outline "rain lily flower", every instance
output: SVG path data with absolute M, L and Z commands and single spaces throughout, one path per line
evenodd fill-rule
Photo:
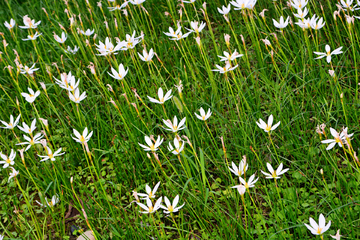
M 15 144 L 18 145 L 29 145 L 25 148 L 25 152 L 26 151 L 32 146 L 36 144 L 41 144 L 41 142 L 40 141 L 43 136 L 41 133 L 37 133 L 34 137 L 31 138 L 25 135 L 23 135 L 23 136 L 26 141 L 21 143 Z
M 4 25 L 6 25 L 4 26 L 10 30 L 16 25 L 14 24 L 16 24 L 14 19 L 10 19 L 10 22 L 5 21 Z
M 181 30 L 181 26 L 180 25 L 176 31 L 173 30 L 173 28 L 169 27 L 169 33 L 165 33 L 164 31 L 164 34 L 172 38 L 169 39 L 171 40 L 179 40 L 185 38 L 191 33 L 192 33 L 191 31 L 187 33 L 183 34 L 182 34 Z
M 171 92 L 172 92 L 171 88 L 165 95 L 165 97 L 162 89 L 161 86 L 158 90 L 158 96 L 159 100 L 152 98 L 148 96 L 147 96 L 150 101 L 151 102 L 161 104 L 163 104 L 168 100 L 172 98 Z
M 11 148 L 11 152 L 9 156 L 3 155 L 5 154 L 0 153 L 0 157 L 5 161 L 0 161 L 0 164 L 4 164 L 3 167 L 4 168 L 6 168 L 10 166 L 11 165 L 13 166 L 15 162 L 14 161 L 14 160 L 16 156 L 16 152 L 12 149 Z
M 65 83 L 60 81 L 56 82 L 60 87 L 69 91 L 69 92 L 73 92 L 74 91 L 78 88 L 80 81 L 80 79 L 76 82 L 75 76 L 73 76 L 72 77 L 71 72 L 70 72 L 67 78 L 68 79 L 69 79 L 66 84 L 63 84 Z M 70 97 L 70 94 L 69 95 Z
M 301 20 L 299 20 L 299 21 L 294 24 L 296 24 L 300 27 L 304 29 L 308 29 L 311 28 L 311 23 L 310 25 L 311 21 L 310 18 L 305 19 L 305 18 Z
M 231 4 L 235 7 L 234 10 L 242 10 L 247 8 L 248 9 L 253 9 L 254 5 L 256 4 L 257 0 L 237 0 L 235 1 L 237 2 L 233 1 L 229 3 Z
M 137 193 L 138 196 L 143 197 L 142 200 L 147 199 L 155 198 L 155 194 L 157 191 L 158 187 L 159 187 L 161 182 L 160 181 L 154 186 L 153 190 L 148 186 L 150 185 L 146 185 L 146 194 L 144 193 Z
M 308 1 L 309 0 L 291 0 L 290 2 L 293 7 L 298 10 L 303 8 L 307 5 Z
M 334 129 L 330 127 L 330 129 L 331 135 L 335 138 L 333 139 L 329 139 L 321 141 L 321 142 L 326 144 L 330 143 L 326 149 L 326 150 L 330 150 L 331 149 L 338 143 L 339 147 L 342 147 L 344 143 L 342 142 L 346 141 L 345 135 L 345 131 L 347 134 L 347 128 L 344 129 L 340 134 Z M 352 134 L 348 134 L 348 138 L 352 137 L 353 136 L 353 132 Z
M 351 10 L 349 11 L 359 10 L 360 8 L 355 8 L 359 5 L 352 6 L 354 7 L 351 6 L 353 2 L 353 0 L 349 0 L 343 1 L 345 0 L 340 0 L 340 4 L 341 4 L 343 9 L 345 10 L 343 11 Z M 357 2 L 360 3 L 360 1 Z
M 29 94 L 27 93 L 21 93 L 22 96 L 25 97 L 25 100 L 30 103 L 33 103 L 38 96 L 40 95 L 40 91 L 39 90 L 35 92 L 30 88 L 28 88 Z
M 22 123 L 23 127 L 19 126 L 18 127 L 20 130 L 28 134 L 32 134 L 32 133 L 36 128 L 36 118 L 32 121 L 31 126 L 30 128 L 25 122 Z
M 222 6 L 222 9 L 218 8 L 217 9 L 219 13 L 225 15 L 229 13 L 231 9 L 231 5 L 229 3 L 227 7 L 226 6 Z
M 205 113 L 204 109 L 201 107 L 199 111 L 200 111 L 200 115 L 199 115 L 195 113 L 195 116 L 199 119 L 205 121 L 212 115 L 211 109 L 209 108 L 207 113 Z
M 178 207 L 176 207 L 179 201 L 179 195 L 177 195 L 174 199 L 172 205 L 171 203 L 167 197 L 165 196 L 164 198 L 166 206 L 166 207 L 162 205 L 160 206 L 163 210 L 164 208 L 164 213 L 166 213 L 166 214 L 178 212 L 185 204 L 185 203 Z
M 62 149 L 63 148 L 59 148 L 57 151 L 56 150 L 53 154 L 52 151 L 47 145 L 47 156 L 38 155 L 38 156 L 43 159 L 40 162 L 46 161 L 50 159 L 51 161 L 55 161 L 56 159 L 54 158 L 62 155 L 66 153 L 65 152 L 61 153 L 60 153 Z
M 193 3 L 197 0 L 184 1 L 184 0 L 181 2 L 188 3 Z
M 310 22 L 311 28 L 315 30 L 318 30 L 322 28 L 325 24 L 325 22 L 324 22 L 322 17 L 318 20 L 320 21 L 316 21 L 319 19 L 317 18 L 316 18 Z M 316 16 L 315 14 L 314 16 Z
M 88 142 L 93 134 L 93 132 L 92 130 L 89 134 L 88 131 L 87 127 L 86 126 L 84 130 L 82 134 L 82 136 L 77 130 L 73 129 L 73 134 L 74 132 L 75 137 L 72 136 L 73 139 L 77 142 L 83 144 Z
M 233 66 L 235 67 L 231 67 L 231 64 L 228 62 L 227 61 L 225 67 L 222 67 L 218 65 L 215 65 L 217 69 L 213 69 L 212 71 L 218 72 L 222 74 L 227 73 L 229 71 L 231 71 L 237 68 L 239 66 L 237 65 Z
M 108 7 L 109 11 L 121 10 L 123 8 L 127 6 L 129 2 L 127 1 L 126 1 L 121 5 L 117 5 L 114 7 Z
M 146 62 L 150 62 L 152 59 L 154 55 L 154 52 L 152 48 L 151 48 L 149 52 L 149 54 L 144 48 L 143 53 L 143 54 L 142 56 L 139 52 L 138 54 L 141 60 Z
M 128 1 L 134 5 L 139 5 L 143 3 L 144 2 L 146 1 L 144 0 L 130 0 Z
M 340 235 L 340 229 L 338 229 L 336 235 L 330 235 L 333 239 L 340 240 L 340 237 L 343 235 Z
M 10 175 L 8 179 L 8 182 L 13 178 L 19 174 L 19 171 L 17 171 L 12 167 L 10 167 L 12 171 L 13 172 L 10 172 L 9 176 Z M 0 240 L 2 239 L 0 235 Z
M 115 46 L 111 43 L 109 38 L 107 37 L 106 36 L 105 43 L 105 44 L 100 41 L 99 40 L 99 45 L 94 44 L 96 45 L 97 49 L 97 50 L 101 53 L 96 55 L 99 55 L 104 56 L 108 55 L 112 53 L 117 54 L 117 50 L 118 51 L 123 47 L 119 44 Z
M 197 34 L 201 32 L 204 28 L 206 25 L 206 23 L 205 22 L 201 22 L 199 27 L 198 24 L 200 24 L 196 21 L 192 21 L 190 24 L 190 25 L 192 29 L 185 28 L 189 31 L 192 32 L 196 32 Z
M 298 14 L 294 13 L 294 16 L 298 18 L 303 19 L 307 16 L 308 12 L 308 9 L 305 7 L 303 11 L 301 8 L 298 8 L 298 13 L 296 13 Z
M 65 52 L 71 54 L 69 53 L 74 54 L 76 54 L 78 52 L 79 48 L 78 46 L 74 46 L 74 49 L 71 49 L 70 45 L 69 47 L 68 45 L 67 50 L 64 50 Z
M 183 141 L 179 141 L 175 136 L 174 141 L 174 147 L 175 147 L 174 149 L 170 142 L 169 141 L 168 150 L 170 151 L 175 155 L 181 154 L 179 153 L 182 152 L 184 148 L 185 144 L 185 142 Z
M 60 80 L 54 77 L 55 81 L 59 86 L 63 88 L 62 86 L 66 87 L 67 88 L 70 81 L 74 78 L 75 81 L 75 76 L 72 75 L 71 70 L 68 74 L 64 73 L 63 73 L 59 76 L 61 77 Z
M 164 139 L 161 139 L 161 138 L 159 135 L 157 139 L 154 144 L 151 139 L 149 138 L 151 137 L 145 136 L 145 141 L 148 146 L 138 143 L 143 149 L 144 147 L 144 151 L 151 151 L 153 152 L 158 150 L 158 148 L 162 143 Z
M 21 75 L 22 74 L 26 74 L 26 73 L 30 75 L 34 73 L 35 71 L 39 70 L 39 68 L 35 68 L 35 62 L 31 67 L 30 69 L 29 67 L 25 65 L 25 67 L 20 70 Z
M 286 27 L 289 23 L 290 17 L 287 17 L 287 18 L 285 21 L 283 16 L 282 15 L 280 18 L 280 21 L 278 22 L 274 19 L 272 19 L 273 21 L 274 26 L 277 28 L 282 29 Z
M 324 214 L 320 214 L 319 220 L 319 224 L 316 223 L 315 220 L 310 217 L 309 219 L 310 223 L 310 225 L 309 225 L 305 223 L 304 224 L 311 232 L 312 234 L 317 235 L 321 235 L 329 229 L 331 225 L 331 220 L 326 226 L 326 221 L 324 216 L 322 215 Z
M 235 60 L 235 59 L 243 56 L 243 54 L 241 54 L 237 53 L 237 50 L 236 50 L 231 54 L 229 54 L 229 53 L 225 51 L 223 52 L 224 56 L 219 56 L 218 54 L 218 56 L 221 60 L 219 61 L 231 61 Z
M 121 49 L 119 50 L 125 50 L 132 49 L 139 43 L 140 43 L 143 36 L 143 35 L 138 36 L 140 37 L 135 37 L 136 33 L 135 29 L 132 35 L 126 34 L 126 40 L 119 42 L 118 43 L 119 46 L 121 46 Z
M 289 169 L 290 168 L 283 169 L 283 163 L 280 164 L 276 171 L 273 168 L 268 162 L 267 164 L 267 168 L 270 173 L 270 174 L 261 170 L 261 172 L 265 175 L 267 179 L 273 179 L 271 178 L 278 179 L 279 179 L 282 174 L 286 173 Z
M 32 40 L 36 40 L 37 38 L 38 37 L 43 34 L 40 33 L 40 35 L 37 31 L 35 34 L 36 35 L 28 35 L 26 39 L 21 39 L 24 41 Z
M 254 174 L 252 175 L 251 175 L 247 183 L 242 177 L 239 177 L 240 182 L 244 185 L 246 189 L 251 188 L 256 186 L 254 184 L 258 181 L 258 177 L 256 180 L 255 178 L 255 174 Z
M 229 170 L 237 176 L 239 177 L 245 173 L 246 172 L 248 168 L 248 164 L 243 160 L 241 160 L 238 167 L 236 165 L 233 161 L 232 163 L 232 167 L 233 168 L 229 167 Z
M 276 124 L 273 126 L 272 127 L 273 121 L 273 115 L 271 114 L 268 119 L 268 123 L 267 124 L 261 119 L 259 119 L 259 122 L 256 122 L 257 125 L 266 132 L 269 132 L 274 130 L 280 125 L 280 121 Z
M 326 57 L 327 62 L 330 63 L 331 61 L 331 56 L 333 55 L 337 55 L 343 53 L 342 50 L 341 52 L 342 47 L 340 47 L 331 52 L 330 46 L 328 45 L 325 46 L 325 51 L 326 51 L 325 53 L 321 52 L 313 52 L 317 55 L 318 55 L 320 56 L 314 59 L 320 59 Z
M 66 41 L 67 37 L 65 34 L 65 32 L 62 32 L 61 37 L 57 36 L 59 35 L 54 34 L 54 39 L 59 43 L 64 43 Z
M 14 129 L 17 125 L 19 122 L 21 115 L 20 113 L 19 115 L 14 122 L 14 118 L 11 114 L 10 117 L 10 122 L 8 123 L 4 121 L 0 120 L 0 121 L 4 126 L 5 124 L 5 127 L 1 127 L 1 128 L 8 129 Z
M 120 64 L 118 69 L 118 73 L 114 68 L 111 67 L 111 71 L 112 73 L 111 75 L 108 71 L 108 73 L 111 77 L 118 80 L 122 80 L 127 74 L 129 69 L 127 68 L 126 72 L 123 65 L 124 64 Z
M 59 202 L 59 199 L 57 195 L 54 195 L 51 200 L 52 201 L 48 202 L 46 197 L 45 196 L 45 201 L 47 205 L 48 206 L 44 206 L 46 207 L 49 206 L 47 207 L 51 207 L 49 208 L 55 207 L 53 206 Z M 36 201 L 39 205 L 43 207 L 44 205 L 39 202 L 36 200 Z
M 171 131 L 175 133 L 185 128 L 187 126 L 182 126 L 185 124 L 186 118 L 186 117 L 181 120 L 179 124 L 178 125 L 178 120 L 176 116 L 174 116 L 174 119 L 172 124 L 170 120 L 165 120 L 163 119 L 164 124 L 169 128 L 163 128 L 166 130 Z
M 238 191 L 240 195 L 244 195 L 246 191 L 246 187 L 244 185 L 240 184 L 241 185 L 237 185 L 230 188 L 236 188 Z
M 148 214 L 153 213 L 159 209 L 161 205 L 162 197 L 160 197 L 155 203 L 155 204 L 153 207 L 152 201 L 148 198 L 146 199 L 147 205 L 147 206 L 139 202 L 137 202 L 138 205 L 146 211 L 142 212 L 140 211 L 141 213 Z
M 87 97 L 86 95 L 86 91 L 84 91 L 80 96 L 80 93 L 79 88 L 76 88 L 73 92 L 69 92 L 69 96 L 70 100 L 76 103 L 79 103 Z
M 20 28 L 25 29 L 36 29 L 37 27 L 41 22 L 42 21 L 39 21 L 35 23 L 35 20 L 31 20 L 26 14 L 23 18 L 23 21 L 25 26 L 19 26 Z
M 88 29 L 84 32 L 83 30 L 80 30 L 81 34 L 88 36 L 90 36 L 94 33 L 94 29 L 92 30 Z

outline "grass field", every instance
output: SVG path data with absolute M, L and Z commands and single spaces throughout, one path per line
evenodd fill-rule
M 360 2 L 327 0 L 323 1 L 267 1 L 239 0 L 235 2 L 220 0 L 207 1 L 141 0 L 122 1 L 66 0 L 34 0 L 20 3 L 14 0 L 4 0 L 0 5 L 0 85 L 0 139 L 1 163 L 0 182 L 0 239 L 72 239 L 89 229 L 96 239 L 339 239 L 360 239 L 360 201 L 359 124 L 360 16 Z M 71 234 L 76 226 L 81 230 Z

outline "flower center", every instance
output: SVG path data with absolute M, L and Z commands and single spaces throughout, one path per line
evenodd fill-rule
M 85 142 L 85 138 L 81 135 L 80 140 L 83 144 Z
M 10 164 L 11 162 L 12 161 L 8 158 L 6 161 L 6 163 Z
M 155 147 L 153 143 L 150 147 L 151 151 L 155 151 Z
M 277 177 L 276 171 L 275 171 L 272 173 L 272 177 L 275 178 Z
M 320 234 L 321 234 L 322 230 L 322 228 L 318 228 L 317 233 Z
M 173 212 L 174 210 L 173 206 L 169 206 L 168 209 L 169 212 Z
M 245 188 L 249 188 L 249 186 L 247 182 L 245 184 Z
M 120 74 L 118 74 L 119 78 L 122 78 L 122 75 Z
M 265 130 L 268 131 L 270 131 L 271 130 L 271 126 L 267 125 L 266 126 Z
M 151 207 L 153 206 L 149 207 L 149 212 L 148 210 L 149 213 L 153 212 L 153 207 Z

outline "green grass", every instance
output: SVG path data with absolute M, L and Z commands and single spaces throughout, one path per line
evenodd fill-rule
M 21 114 L 20 124 L 37 119 L 35 134 L 43 130 L 46 134 L 47 144 L 53 152 L 60 148 L 66 153 L 52 161 L 40 162 L 38 155 L 47 155 L 41 144 L 35 144 L 25 153 L 23 161 L 18 150 L 13 167 L 20 173 L 8 182 L 10 168 L 0 169 L 0 233 L 7 239 L 70 239 L 70 227 L 74 225 L 93 231 L 97 239 L 267 239 L 318 239 L 304 226 L 312 216 L 317 222 L 321 212 L 332 225 L 322 238 L 330 240 L 339 228 L 343 239 L 360 239 L 360 166 L 353 153 L 359 151 L 359 80 L 360 38 L 359 18 L 353 26 L 346 23 L 344 11 L 334 21 L 333 12 L 337 10 L 336 1 L 310 1 L 307 5 L 310 17 L 315 14 L 324 18 L 326 25 L 318 31 L 302 29 L 295 24 L 289 25 L 281 32 L 273 26 L 272 19 L 290 16 L 293 22 L 297 21 L 285 1 L 258 1 L 253 11 L 235 11 L 233 5 L 229 15 L 229 24 L 216 9 L 230 2 L 216 0 L 207 2 L 205 11 L 200 0 L 192 4 L 185 3 L 180 15 L 180 2 L 147 0 L 142 5 L 146 10 L 130 3 L 126 8 L 128 16 L 119 11 L 109 12 L 110 3 L 102 0 L 102 8 L 97 7 L 97 1 L 69 0 L 67 5 L 62 1 L 27 1 L 21 4 L 13 0 L 6 0 L 0 6 L 0 23 L 14 19 L 17 25 L 11 32 L 1 24 L 2 37 L 9 45 L 0 44 L 0 68 L 4 69 L 0 75 L 0 119 L 8 123 L 11 114 L 15 117 Z M 140 214 L 141 209 L 135 202 L 132 191 L 144 193 L 146 184 L 153 188 L 158 181 L 162 182 L 154 200 L 166 195 L 171 201 L 179 194 L 179 204 L 187 203 L 180 211 L 169 216 L 160 209 L 153 214 Z M 134 31 L 144 33 L 144 39 L 133 49 L 108 56 L 97 56 L 96 44 L 108 37 L 115 43 L 115 36 L 122 40 Z M 170 141 L 173 146 L 174 133 L 164 130 L 163 118 L 172 120 L 175 115 L 179 120 L 186 117 L 186 128 L 178 133 L 190 139 L 178 158 L 166 149 Z M 239 185 L 239 179 L 227 169 L 233 161 L 237 166 L 245 154 L 249 167 L 244 176 L 255 174 L 260 180 L 242 196 L 231 186 Z M 68 92 L 57 85 L 54 78 L 60 79 L 60 73 L 71 72 L 80 82 L 80 92 L 86 91 L 87 98 L 77 104 L 69 100 Z M 200 33 L 201 45 L 197 45 L 194 33 L 179 41 L 172 41 L 164 34 L 170 26 L 176 30 L 176 21 L 183 27 L 190 28 L 190 21 L 204 21 L 207 26 Z M 24 141 L 23 132 L 16 127 L 13 132 L 8 129 L 0 129 L 0 151 L 6 155 L 21 148 L 17 143 Z M 329 151 L 320 141 L 331 137 L 330 126 L 340 132 L 343 126 L 353 135 L 350 148 L 336 146 Z M 216 65 L 225 66 L 217 56 L 235 50 L 244 55 L 231 63 L 240 65 L 226 74 L 211 71 Z M 29 33 L 29 29 L 20 29 L 24 15 L 41 22 L 37 29 L 42 35 L 34 41 L 22 41 Z M 147 154 L 137 143 L 145 144 L 144 136 L 161 136 L 164 140 L 157 153 L 158 161 L 152 153 Z M 266 178 L 259 170 L 267 171 L 266 162 L 276 168 L 281 162 L 290 170 L 275 182 Z M 88 144 L 89 150 L 72 139 L 74 128 L 81 133 L 85 127 L 94 132 Z M 281 121 L 280 126 L 269 135 L 256 125 L 259 118 L 265 121 L 272 113 L 276 122 Z M 331 64 L 324 59 L 315 60 L 316 52 L 323 52 L 327 43 L 333 50 L 343 45 L 342 54 L 332 56 Z M 34 62 L 39 69 L 33 76 L 21 74 L 16 70 L 14 49 L 18 52 L 20 63 L 30 67 Z M 147 95 L 156 99 L 159 86 L 166 92 L 171 89 L 174 97 L 162 106 L 149 101 Z M 116 70 L 121 62 L 129 71 L 123 80 L 115 80 L 107 74 L 113 66 Z M 29 88 L 42 91 L 33 104 L 28 103 L 20 94 Z M 136 53 L 144 49 L 153 48 L 156 55 L 150 63 L 142 62 Z M 205 122 L 197 119 L 194 114 L 202 107 L 214 114 Z M 43 202 L 57 194 L 60 201 L 52 208 L 39 206 L 35 201 Z M 94 29 L 97 36 L 96 40 L 77 33 L 77 29 Z M 68 36 L 64 45 L 54 41 L 53 32 L 59 35 L 65 30 Z M 317 134 L 314 128 L 322 123 L 326 124 L 326 136 Z M 64 46 L 81 48 L 75 55 L 64 53 Z M 224 33 L 231 36 L 229 45 L 225 44 Z M 76 21 L 71 27 L 69 17 L 76 14 Z M 264 19 L 258 15 L 264 8 L 268 9 Z M 47 129 L 39 118 L 48 119 L 49 125 Z M 266 46 L 261 39 L 267 38 L 272 46 Z M 89 68 L 90 63 L 95 65 L 95 75 Z M 183 87 L 181 94 L 177 88 L 180 80 Z M 335 72 L 335 78 L 328 74 L 332 68 Z M 41 86 L 40 82 L 46 83 L 46 92 Z M 11 72 L 4 67 L 13 66 Z M 349 14 L 359 14 L 359 10 Z

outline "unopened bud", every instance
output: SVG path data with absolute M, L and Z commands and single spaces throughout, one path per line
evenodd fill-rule
M 323 169 L 320 169 L 320 170 L 321 175 L 325 174 L 323 173 Z

